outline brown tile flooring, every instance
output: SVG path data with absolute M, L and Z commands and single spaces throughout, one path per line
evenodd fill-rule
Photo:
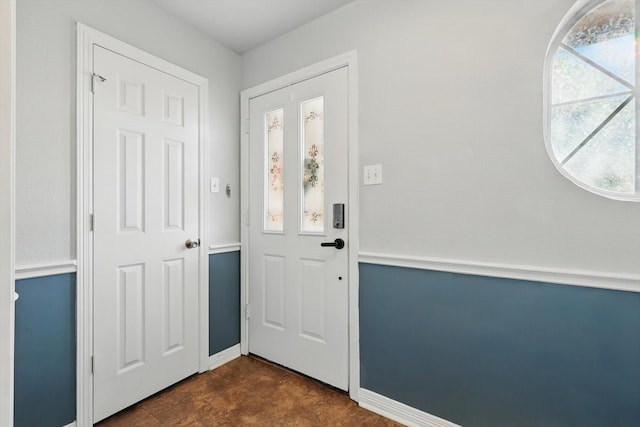
M 345 394 L 315 381 L 259 359 L 243 356 L 213 371 L 191 377 L 97 424 L 102 427 L 128 426 L 329 426 L 401 426 L 394 422 L 360 407 Z

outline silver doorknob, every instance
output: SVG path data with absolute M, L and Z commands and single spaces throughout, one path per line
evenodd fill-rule
M 198 248 L 200 245 L 200 240 L 194 241 L 190 239 L 189 239 L 185 242 L 185 246 L 189 249 L 191 249 Z

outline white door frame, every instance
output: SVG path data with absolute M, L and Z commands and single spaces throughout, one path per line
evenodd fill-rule
M 349 392 L 351 399 L 358 401 L 358 393 L 360 382 L 358 291 L 359 287 L 358 266 L 359 238 L 359 176 L 358 131 L 357 54 L 355 50 L 312 65 L 241 92 L 241 212 L 243 216 L 241 228 L 241 314 L 241 354 L 248 354 L 250 337 L 246 309 L 249 303 L 249 270 L 250 236 L 248 223 L 250 206 L 249 177 L 249 101 L 254 98 L 291 85 L 343 67 L 348 67 L 348 77 L 349 91 L 348 95 L 349 111 L 348 135 L 349 177 L 348 191 L 349 253 Z
M 209 174 L 208 125 L 208 80 L 200 76 L 82 24 L 78 22 L 77 27 L 77 226 L 77 390 L 77 425 L 81 427 L 93 425 L 93 381 L 92 366 L 93 344 L 93 271 L 93 235 L 90 230 L 90 218 L 93 203 L 92 160 L 93 109 L 91 87 L 92 81 L 93 45 L 98 45 L 117 53 L 184 80 L 198 86 L 199 132 L 199 183 L 199 223 L 201 244 L 199 250 L 199 372 L 208 370 L 208 274 L 208 262 L 209 232 L 208 219 L 209 203 L 206 180 Z
M 14 249 L 15 223 L 14 219 L 15 191 L 14 185 L 15 179 L 15 0 L 0 0 L 0 233 L 3 237 L 0 241 L 0 426 L 12 426 L 14 407 L 14 306 L 15 285 L 14 278 Z

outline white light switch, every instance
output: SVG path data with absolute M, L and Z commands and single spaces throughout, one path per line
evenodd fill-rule
M 371 185 L 382 184 L 382 167 L 380 163 L 375 165 L 370 165 L 364 166 L 363 170 L 364 176 L 363 181 L 364 185 Z
M 211 177 L 210 188 L 210 192 L 213 193 L 219 193 L 219 178 L 217 177 Z

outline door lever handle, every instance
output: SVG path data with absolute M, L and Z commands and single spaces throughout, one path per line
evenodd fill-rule
M 345 243 L 343 239 L 339 238 L 338 238 L 333 242 L 325 242 L 321 243 L 322 248 L 323 247 L 334 247 L 337 249 L 342 249 L 345 247 Z

